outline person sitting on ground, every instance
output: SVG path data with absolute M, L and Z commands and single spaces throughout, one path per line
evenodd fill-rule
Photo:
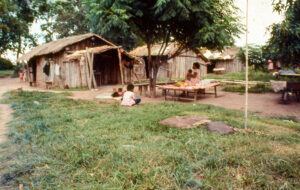
M 129 84 L 127 87 L 127 91 L 124 93 L 121 104 L 123 106 L 132 106 L 140 103 L 141 101 L 141 99 L 136 99 L 134 93 L 134 86 L 133 84 Z
M 192 69 L 189 69 L 187 74 L 186 75 L 186 80 L 190 81 L 193 76 L 194 76 L 192 72 L 193 72 Z

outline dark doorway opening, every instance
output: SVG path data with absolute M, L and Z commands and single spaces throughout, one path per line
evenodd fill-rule
M 120 69 L 117 51 L 115 50 L 110 50 L 99 54 L 95 54 L 94 56 L 94 60 L 93 67 L 97 86 L 105 85 L 109 85 L 120 84 L 121 82 Z
M 213 69 L 216 67 L 216 62 L 213 62 L 207 66 L 207 73 L 214 73 Z
M 37 79 L 37 64 L 35 60 L 34 60 L 30 62 L 29 62 L 28 66 L 29 76 L 29 81 L 32 86 L 32 83 L 36 83 Z

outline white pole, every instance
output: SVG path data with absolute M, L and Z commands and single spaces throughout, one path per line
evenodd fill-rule
M 248 115 L 248 64 L 249 60 L 248 43 L 248 0 L 246 0 L 246 62 L 245 83 L 246 83 L 245 86 L 245 115 L 244 128 L 247 129 Z

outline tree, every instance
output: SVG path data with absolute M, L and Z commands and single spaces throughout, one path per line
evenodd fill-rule
M 271 31 L 271 37 L 268 41 L 266 47 L 265 45 L 264 50 L 267 56 L 272 59 L 279 60 L 285 65 L 295 65 L 300 59 L 300 0 L 290 1 L 287 9 L 285 13 L 285 17 L 281 24 L 274 24 L 270 27 Z
M 47 3 L 47 11 L 39 18 L 47 22 L 41 25 L 42 31 L 46 32 L 45 38 L 46 42 L 53 41 L 55 34 L 59 38 L 67 37 L 68 36 L 78 34 L 82 34 L 86 33 L 90 31 L 86 21 L 86 10 L 81 1 L 82 0 L 71 0 L 69 1 L 60 0 Z
M 239 33 L 238 19 L 235 15 L 236 8 L 233 5 L 233 0 L 168 0 L 104 0 L 100 1 L 96 0 L 84 0 L 85 4 L 89 5 L 88 17 L 97 20 L 99 27 L 104 32 L 108 32 L 113 28 L 118 28 L 129 35 L 134 35 L 141 39 L 147 46 L 148 50 L 148 68 L 150 79 L 150 86 L 151 96 L 155 97 L 155 89 L 157 72 L 161 64 L 161 58 L 170 41 L 176 41 L 179 45 L 177 52 L 174 52 L 173 57 L 179 54 L 186 48 L 197 51 L 201 47 L 206 47 L 212 49 L 221 49 L 226 45 L 232 45 L 234 41 L 232 37 Z M 156 43 L 161 43 L 158 59 L 152 60 L 151 51 L 151 46 Z
M 0 70 L 10 70 L 14 69 L 14 65 L 8 60 L 1 57 L 0 58 Z
M 259 70 L 263 71 L 265 68 L 266 62 L 266 58 L 264 56 L 263 51 L 261 46 L 254 45 L 250 45 L 249 48 L 249 65 L 254 67 L 254 70 Z M 239 57 L 242 61 L 244 64 L 246 61 L 246 59 L 245 48 L 241 48 L 241 49 L 238 55 Z
M 0 0 L 0 42 L 1 40 L 0 49 L 0 54 L 4 53 L 7 50 L 11 50 L 17 52 L 17 58 L 20 54 L 26 45 L 35 45 L 35 41 L 33 36 L 29 32 L 29 28 L 34 21 L 35 17 L 39 14 L 40 11 L 43 11 L 44 1 L 46 0 L 34 0 L 30 1 L 26 0 Z

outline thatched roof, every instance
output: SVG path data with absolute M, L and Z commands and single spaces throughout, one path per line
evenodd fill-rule
M 238 47 L 226 47 L 222 52 L 218 51 L 214 51 L 206 49 L 202 49 L 201 51 L 204 56 L 208 58 L 207 59 L 211 61 L 216 60 L 232 60 L 236 58 L 237 57 L 240 50 L 240 48 Z
M 129 53 L 132 54 L 132 55 L 140 57 L 144 57 L 148 56 L 148 50 L 146 45 L 144 45 L 136 48 Z M 178 50 L 179 46 L 174 43 L 170 43 L 165 50 L 163 55 L 165 56 L 169 56 L 176 52 Z M 158 56 L 160 52 L 159 52 L 161 48 L 161 44 L 156 44 L 151 47 L 151 55 L 154 56 Z M 200 52 L 195 53 L 204 60 L 207 61 L 207 58 Z M 181 54 L 181 55 L 188 51 L 190 50 L 184 50 Z
M 107 45 L 103 45 L 105 46 L 93 47 L 94 48 L 89 48 L 86 50 L 79 50 L 74 52 L 66 57 L 67 59 L 71 60 L 78 59 L 86 54 L 87 50 L 90 53 L 98 54 L 101 53 L 111 50 L 116 50 L 120 48 L 116 46 Z M 130 59 L 135 60 L 139 60 L 134 56 L 130 55 L 128 52 L 124 51 L 123 50 L 122 55 L 123 55 Z
M 19 62 L 28 61 L 33 58 L 36 57 L 44 55 L 53 54 L 57 53 L 64 49 L 64 48 L 68 46 L 82 41 L 92 37 L 95 37 L 103 41 L 109 45 L 117 47 L 112 43 L 110 42 L 100 36 L 96 34 L 91 33 L 87 33 L 89 34 L 77 35 L 64 38 L 54 41 L 38 46 L 33 49 L 29 52 L 27 53 L 17 60 Z

